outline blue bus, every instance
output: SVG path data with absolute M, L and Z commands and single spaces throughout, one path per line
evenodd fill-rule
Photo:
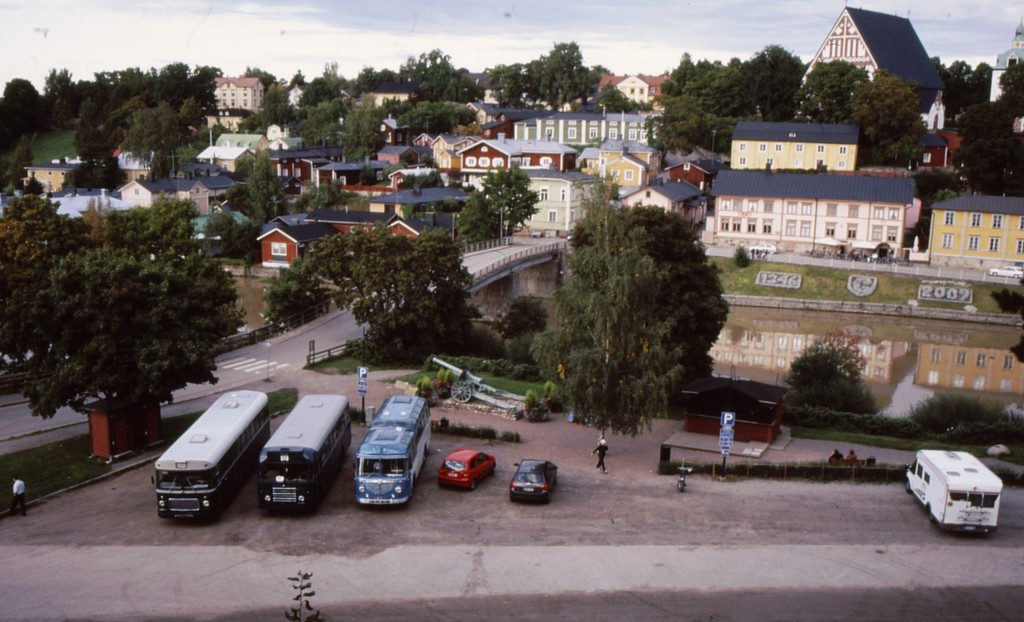
M 430 440 L 430 409 L 426 399 L 417 396 L 396 395 L 386 398 L 382 404 L 357 452 L 355 471 L 355 498 L 361 504 L 403 504 L 411 498 L 416 480 L 422 468 Z
M 234 495 L 252 472 L 260 449 L 270 436 L 268 398 L 266 394 L 254 391 L 238 391 L 223 394 L 155 462 L 158 515 L 162 518 L 180 518 L 199 519 L 215 517 L 227 507 Z
M 342 467 L 342 460 L 351 443 L 351 424 L 348 399 L 340 395 L 309 395 L 301 398 L 289 415 L 280 425 L 260 452 L 257 479 L 257 488 L 259 507 L 272 510 L 314 510 L 321 501 Z

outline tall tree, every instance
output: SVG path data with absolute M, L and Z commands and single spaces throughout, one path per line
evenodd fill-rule
M 962 143 L 954 155 L 954 161 L 965 177 L 973 192 L 996 195 L 1024 196 L 1024 149 L 1013 131 L 1013 121 L 1019 114 L 1013 113 L 1006 99 L 1002 97 L 995 102 L 986 102 L 969 107 L 960 117 L 959 122 Z
M 628 98 L 615 86 L 608 83 L 598 96 L 596 103 L 596 108 L 605 113 L 612 113 L 629 112 L 638 109 L 638 104 Z
M 32 165 L 32 159 L 31 138 L 27 135 L 23 135 L 19 140 L 15 150 L 9 176 L 9 181 L 14 188 L 19 190 L 24 187 L 24 179 L 27 167 Z
M 80 96 L 70 74 L 67 69 L 57 70 L 51 69 L 45 80 L 43 97 L 47 117 L 50 123 L 59 128 L 65 128 L 70 121 L 77 115 L 80 103 Z
M 267 322 L 280 322 L 292 316 L 306 312 L 328 299 L 329 293 L 326 282 L 320 275 L 314 262 L 308 258 L 298 257 L 291 264 L 269 280 L 265 298 L 267 306 L 266 316 Z
M 385 135 L 380 129 L 381 124 L 385 117 L 385 110 L 374 105 L 370 102 L 364 101 L 363 103 L 353 108 L 345 119 L 342 129 L 342 139 L 344 146 L 345 156 L 351 160 L 357 160 L 374 155 L 385 145 Z
M 696 145 L 705 145 L 711 130 L 708 115 L 702 110 L 698 99 L 689 95 L 663 96 L 660 100 L 664 110 L 662 114 L 652 119 L 657 129 L 649 135 L 656 137 L 654 141 L 662 150 L 688 152 Z
M 284 86 L 275 82 L 266 90 L 263 101 L 263 107 L 259 114 L 262 120 L 261 127 L 266 127 L 272 124 L 282 126 L 289 124 L 294 119 L 294 111 L 289 101 L 288 94 Z
M 816 65 L 809 73 L 797 92 L 798 108 L 798 118 L 816 123 L 835 124 L 846 124 L 853 123 L 853 112 L 852 103 L 853 95 L 858 85 L 870 81 L 867 71 L 845 61 L 837 60 Z
M 416 238 L 394 235 L 380 223 L 372 230 L 357 230 L 353 235 L 335 235 L 320 242 L 313 256 L 317 269 L 334 287 L 333 299 L 339 308 L 351 308 L 354 318 L 367 326 L 366 339 L 370 346 L 369 351 L 380 360 L 420 360 L 422 356 L 434 352 L 457 352 L 464 342 L 474 312 L 468 303 L 468 288 L 473 279 L 462 263 L 461 248 L 443 231 L 428 231 Z
M 338 97 L 330 101 L 323 101 L 313 106 L 303 106 L 300 110 L 300 117 L 298 133 L 308 145 L 339 144 L 343 131 L 342 121 L 348 113 L 347 107 Z
M 0 150 L 4 150 L 15 143 L 22 135 L 30 134 L 41 128 L 44 122 L 42 100 L 38 92 L 32 83 L 25 79 L 15 78 L 6 84 L 0 104 L 0 112 L 3 118 L 3 128 L 7 135 L 0 135 Z
M 498 65 L 489 69 L 487 73 L 488 86 L 493 96 L 501 107 L 518 108 L 525 108 L 533 104 L 533 95 L 536 91 L 532 76 L 528 73 L 526 65 L 519 63 L 508 65 Z
M 555 110 L 560 110 L 569 104 L 585 98 L 593 86 L 588 68 L 584 65 L 581 50 L 576 42 L 557 43 L 548 54 L 533 62 L 536 73 L 536 86 L 539 97 Z
M 920 102 L 916 85 L 904 82 L 889 73 L 880 70 L 875 72 L 872 81 L 859 84 L 855 90 L 852 102 L 854 119 L 861 127 L 862 152 L 872 162 L 902 165 L 916 160 L 921 152 L 921 138 L 925 130 L 920 111 Z
M 770 45 L 752 57 L 744 66 L 744 74 L 753 103 L 763 120 L 775 122 L 792 120 L 795 114 L 796 94 L 801 85 L 806 67 L 799 57 L 776 45 Z
M 437 48 L 427 53 L 422 54 L 417 58 L 409 57 L 399 71 L 400 79 L 418 84 L 421 100 L 435 102 L 452 102 L 465 103 L 479 99 L 483 94 L 482 90 L 469 78 L 466 71 L 455 68 L 452 64 L 449 56 Z
M 956 126 L 958 117 L 968 108 L 973 105 L 989 101 L 992 76 L 992 67 L 985 63 L 980 63 L 974 68 L 964 61 L 960 60 L 955 61 L 946 68 L 938 57 L 932 60 L 945 86 L 943 93 L 943 101 L 945 105 L 947 123 Z
M 10 200 L 0 216 L 0 290 L 0 364 L 0 371 L 8 368 L 21 369 L 32 351 L 30 336 L 34 328 L 28 312 L 32 310 L 29 302 L 41 283 L 46 282 L 49 271 L 63 258 L 87 248 L 86 227 L 82 221 L 58 214 L 56 205 L 47 199 L 30 195 Z
M 259 150 L 254 159 L 252 172 L 248 177 L 246 183 L 249 213 L 249 217 L 257 222 L 262 223 L 274 218 L 285 211 L 285 203 L 286 199 L 283 185 L 275 172 L 267 150 Z
M 481 184 L 481 189 L 472 194 L 460 214 L 457 225 L 462 239 L 467 242 L 480 241 L 513 235 L 517 231 L 537 212 L 536 204 L 539 199 L 538 193 L 530 189 L 530 179 L 526 172 L 516 167 L 489 172 Z
M 424 133 L 435 135 L 443 133 L 451 133 L 453 129 L 461 125 L 467 125 L 473 123 L 475 119 L 473 112 L 466 105 L 450 101 L 429 101 L 419 103 L 416 107 L 401 115 L 398 119 L 399 124 L 408 126 L 409 135 L 414 136 Z
M 174 154 L 185 138 L 184 126 L 180 120 L 177 112 L 168 102 L 162 102 L 155 107 L 138 110 L 132 115 L 132 120 L 122 146 L 140 160 L 148 163 L 153 179 L 167 178 L 174 172 L 173 168 L 176 164 L 173 160 Z
M 535 359 L 555 380 L 561 394 L 577 413 L 598 429 L 636 436 L 649 427 L 651 419 L 666 414 L 671 386 L 682 374 L 679 346 L 669 341 L 673 320 L 663 316 L 656 301 L 658 289 L 664 285 L 656 260 L 642 250 L 648 233 L 642 228 L 629 228 L 626 214 L 605 201 L 589 206 L 586 216 L 577 228 L 577 233 L 587 231 L 581 241 L 578 236 L 573 239 L 574 249 L 568 260 L 571 277 L 555 294 L 560 329 L 540 334 L 535 338 L 531 351 Z
M 81 104 L 79 129 L 75 134 L 74 143 L 81 163 L 71 174 L 69 181 L 72 186 L 113 189 L 120 181 L 120 172 L 117 165 L 117 160 L 113 154 L 119 134 L 104 115 L 101 105 L 92 99 L 87 99 Z

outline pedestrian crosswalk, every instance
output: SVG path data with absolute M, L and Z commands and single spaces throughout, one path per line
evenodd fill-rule
M 268 373 L 268 371 L 280 370 L 289 366 L 289 364 L 266 359 L 252 358 L 236 358 L 217 363 L 217 369 L 227 369 L 247 373 Z

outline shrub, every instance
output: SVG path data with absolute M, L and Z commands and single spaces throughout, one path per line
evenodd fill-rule
M 417 381 L 416 388 L 416 395 L 425 398 L 430 399 L 433 394 L 433 382 L 429 376 L 423 376 Z
M 464 345 L 464 353 L 479 357 L 499 359 L 505 357 L 506 353 L 504 344 L 499 336 L 485 327 L 477 325 L 473 325 L 466 337 Z
M 819 406 L 796 406 L 786 408 L 785 419 L 788 424 L 812 428 L 863 433 L 901 438 L 916 438 L 921 436 L 923 429 L 915 422 L 908 419 L 875 414 L 859 414 L 842 412 Z
M 908 417 L 925 430 L 937 434 L 945 434 L 950 431 L 965 423 L 982 423 L 991 424 L 999 421 L 1001 412 L 998 408 L 986 404 L 976 398 L 954 394 L 936 395 L 915 406 Z
M 736 266 L 740 268 L 744 268 L 750 265 L 751 261 L 750 255 L 748 249 L 744 246 L 737 246 L 733 259 Z

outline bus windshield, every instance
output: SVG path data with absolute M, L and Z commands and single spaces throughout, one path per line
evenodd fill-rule
M 311 470 L 309 465 L 298 465 L 274 463 L 269 464 L 265 463 L 260 466 L 258 478 L 263 481 L 289 482 L 302 481 L 307 481 L 311 479 Z
M 157 486 L 158 490 L 185 490 L 208 489 L 213 488 L 213 478 L 211 473 L 207 471 L 183 473 L 177 473 L 166 471 L 160 471 Z
M 360 458 L 358 462 L 358 475 L 365 476 L 403 476 L 406 472 L 406 459 L 404 458 Z

